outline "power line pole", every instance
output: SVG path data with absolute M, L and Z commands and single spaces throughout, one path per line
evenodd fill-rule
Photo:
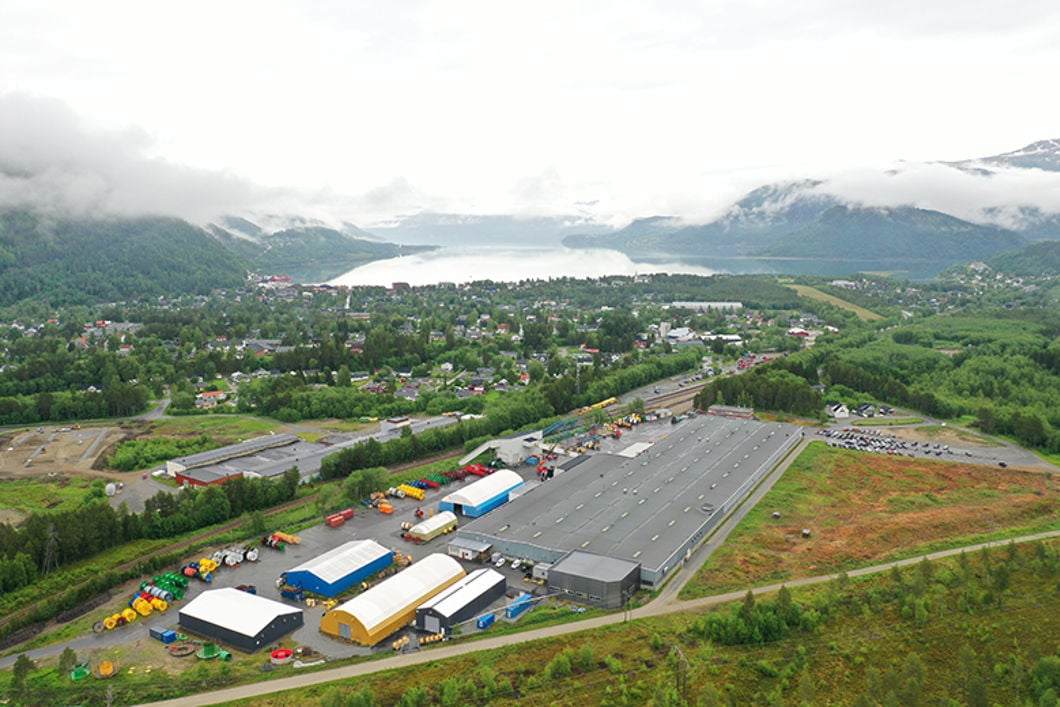
M 688 698 L 687 687 L 688 672 L 690 669 L 690 664 L 679 645 L 674 643 L 672 653 L 676 657 L 673 663 L 675 674 L 675 686 L 682 700 L 687 703 Z

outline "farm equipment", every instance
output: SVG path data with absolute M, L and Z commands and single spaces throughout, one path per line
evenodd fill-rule
M 244 546 L 236 546 L 217 551 L 212 555 L 211 559 L 220 566 L 222 564 L 228 567 L 236 567 L 245 561 L 254 562 L 259 559 L 258 549 L 253 546 L 248 545 Z
M 181 572 L 184 576 L 191 578 L 197 578 L 208 583 L 212 582 L 213 574 L 219 564 L 210 558 L 202 558 L 197 562 L 192 562 L 182 567 Z
M 424 489 L 418 487 L 410 484 L 403 484 L 397 487 L 397 490 L 404 492 L 406 496 L 421 501 L 425 498 L 425 493 Z
M 432 634 L 425 636 L 419 638 L 419 645 L 424 645 L 444 641 L 446 638 L 446 633 L 442 631 L 435 634 Z
M 282 541 L 288 544 L 296 545 L 301 543 L 301 539 L 299 536 L 285 533 L 277 531 L 278 532 L 273 533 L 273 537 L 277 537 Z
M 271 535 L 267 536 L 263 536 L 261 540 L 262 545 L 282 551 L 286 550 L 286 543 L 275 535 Z

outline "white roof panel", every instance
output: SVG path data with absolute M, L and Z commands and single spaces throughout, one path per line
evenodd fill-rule
M 450 511 L 443 511 L 413 526 L 408 532 L 417 535 L 425 535 L 456 520 L 455 514 Z
M 434 553 L 422 559 L 400 572 L 336 607 L 334 611 L 343 611 L 358 619 L 369 632 L 399 611 L 407 607 L 447 581 L 463 576 L 465 572 L 456 560 L 446 555 Z
M 440 615 L 450 617 L 498 584 L 506 584 L 504 575 L 492 568 L 483 568 L 473 571 L 461 580 L 421 605 L 420 609 L 432 608 Z
M 501 469 L 459 490 L 452 492 L 441 501 L 468 506 L 477 506 L 503 493 L 524 484 L 523 480 L 516 472 L 506 469 Z
M 385 548 L 373 540 L 354 540 L 348 542 L 292 568 L 287 572 L 307 571 L 312 573 L 329 584 L 338 581 L 352 572 L 386 555 L 392 555 L 391 551 Z
M 247 636 L 254 636 L 262 630 L 278 616 L 303 613 L 301 609 L 270 599 L 229 587 L 205 591 L 179 610 L 179 615 L 199 619 Z

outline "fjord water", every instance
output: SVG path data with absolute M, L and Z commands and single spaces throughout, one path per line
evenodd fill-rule
M 357 267 L 331 280 L 329 284 L 355 286 L 388 286 L 397 281 L 416 286 L 448 282 L 457 284 L 483 280 L 510 282 L 532 279 L 581 278 L 656 273 L 709 275 L 718 273 L 741 274 L 768 273 L 843 277 L 859 272 L 881 273 L 912 280 L 931 279 L 950 263 L 939 261 L 891 261 L 844 259 L 757 258 L 736 256 L 698 255 L 640 255 L 631 257 L 614 249 L 572 249 L 559 246 L 495 246 L 475 245 L 446 247 L 411 255 L 376 261 Z

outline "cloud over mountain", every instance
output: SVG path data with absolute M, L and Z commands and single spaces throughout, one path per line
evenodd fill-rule
M 223 213 L 265 205 L 271 192 L 233 174 L 191 168 L 151 156 L 152 138 L 141 129 L 96 130 L 83 125 L 73 111 L 62 102 L 20 94 L 0 95 L 0 208 L 28 207 L 47 212 L 73 216 L 132 215 L 167 215 L 202 221 Z

